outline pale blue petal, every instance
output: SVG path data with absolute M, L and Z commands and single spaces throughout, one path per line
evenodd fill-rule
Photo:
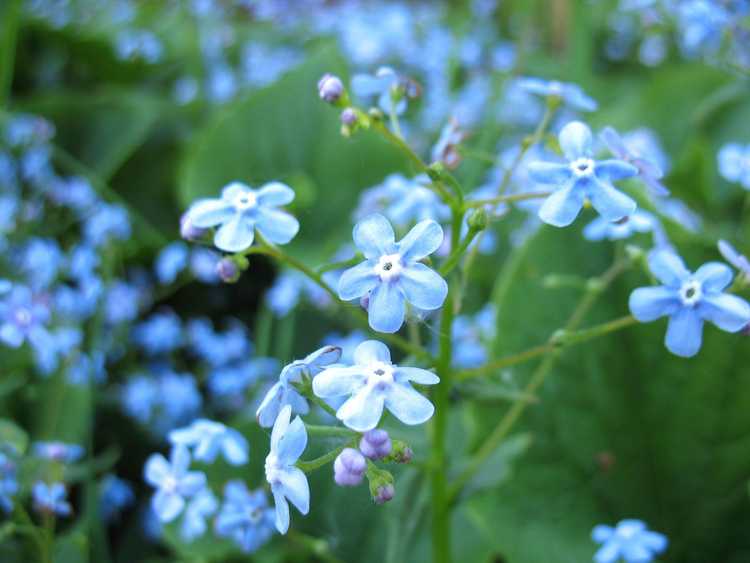
M 681 284 L 690 277 L 690 273 L 686 268 L 681 258 L 674 253 L 668 250 L 657 250 L 650 253 L 648 258 L 649 268 L 656 278 L 667 286 L 678 289 L 683 285 Z
M 697 312 L 690 308 L 683 308 L 676 313 L 670 318 L 666 335 L 665 340 L 666 347 L 673 353 L 679 356 L 686 357 L 691 357 L 697 354 L 700 349 L 702 342 L 703 321 Z
M 651 531 L 643 531 L 639 536 L 641 543 L 653 552 L 657 554 L 663 552 L 668 547 L 668 540 L 666 536 L 660 533 Z
M 277 530 L 282 534 L 286 534 L 289 527 L 289 520 L 290 520 L 288 503 L 283 493 L 283 486 L 273 484 L 272 489 L 275 505 L 276 516 L 275 523 Z
M 386 392 L 385 405 L 391 413 L 403 423 L 409 425 L 417 425 L 425 422 L 434 414 L 434 407 L 431 402 L 422 395 L 407 384 L 393 383 Z
M 657 286 L 653 287 L 646 287 L 635 289 L 631 294 L 629 300 L 629 308 L 633 316 L 640 322 L 649 322 L 661 317 L 671 315 L 677 312 L 682 306 L 678 293 L 673 289 L 662 286 Z
M 9 323 L 4 323 L 0 329 L 0 338 L 4 343 L 13 348 L 18 348 L 24 343 L 24 334 L 15 324 Z
M 185 503 L 184 499 L 179 495 L 175 493 L 168 493 L 162 490 L 157 491 L 152 500 L 152 507 L 155 513 L 161 522 L 167 523 L 173 520 L 177 517 L 184 507 Z
M 176 475 L 183 475 L 188 469 L 191 460 L 190 453 L 187 447 L 181 445 L 177 445 L 173 447 L 170 457 L 170 463 L 172 467 L 172 472 Z
M 228 184 L 222 189 L 222 199 L 231 202 L 237 198 L 241 195 L 249 193 L 253 191 L 249 186 L 241 182 L 235 181 Z
M 283 389 L 281 383 L 276 383 L 268 391 L 256 412 L 256 418 L 260 426 L 266 428 L 272 427 L 278 416 L 281 409 L 282 403 Z
M 559 135 L 559 144 L 566 158 L 571 161 L 584 157 L 590 157 L 592 149 L 592 133 L 588 126 L 578 121 L 574 121 L 567 124 L 561 131 Z
M 285 205 L 293 201 L 295 197 L 294 191 L 288 186 L 280 182 L 271 182 L 262 186 L 257 192 L 257 201 L 259 205 L 266 206 L 280 206 Z
M 394 374 L 398 382 L 409 381 L 419 384 L 426 385 L 438 384 L 440 380 L 438 376 L 434 373 L 425 369 L 410 367 L 403 367 L 399 366 L 396 369 Z
M 238 212 L 230 220 L 222 225 L 216 232 L 214 236 L 214 243 L 216 247 L 227 252 L 238 252 L 246 249 L 252 245 L 254 238 L 254 222 Z
M 610 541 L 603 545 L 594 555 L 594 561 L 597 563 L 614 563 L 618 560 L 620 553 L 619 545 L 615 541 Z
M 725 264 L 718 262 L 710 262 L 701 266 L 695 273 L 693 277 L 702 283 L 703 291 L 709 293 L 716 293 L 720 292 L 730 285 L 734 276 L 732 270 Z
M 285 433 L 278 441 L 274 452 L 282 464 L 291 465 L 297 461 L 304 451 L 307 445 L 308 436 L 304 424 L 298 415 L 289 425 Z
M 600 161 L 596 163 L 595 172 L 596 176 L 601 179 L 607 181 L 615 181 L 636 176 L 638 173 L 638 169 L 633 165 L 621 160 L 610 159 L 608 160 Z
M 206 483 L 206 477 L 204 473 L 195 471 L 186 473 L 180 481 L 178 487 L 178 492 L 182 495 L 188 497 L 192 496 L 205 487 Z
M 381 418 L 384 405 L 384 397 L 382 391 L 375 389 L 371 385 L 363 388 L 345 402 L 338 410 L 336 414 L 339 419 L 348 427 L 358 432 L 366 432 L 376 427 Z
M 598 525 L 593 528 L 591 535 L 592 540 L 597 543 L 603 543 L 607 541 L 611 538 L 614 533 L 614 529 L 612 527 L 605 525 Z
M 376 259 L 385 254 L 390 254 L 395 246 L 395 235 L 391 225 L 387 219 L 382 215 L 378 214 L 372 214 L 360 220 L 354 227 L 353 232 L 353 239 L 355 244 L 363 253 L 367 259 Z
M 273 425 L 270 446 L 272 452 L 277 452 L 279 445 L 279 443 L 286 433 L 289 426 L 292 412 L 290 405 L 285 405 L 279 413 Z
M 536 161 L 529 164 L 527 168 L 530 178 L 537 183 L 552 185 L 560 185 L 565 183 L 572 178 L 572 172 L 569 165 L 565 164 L 541 161 Z
M 737 183 L 742 175 L 744 167 L 744 151 L 742 146 L 736 143 L 731 143 L 722 147 L 718 154 L 718 164 L 719 170 L 722 176 L 729 181 Z
M 340 299 L 347 301 L 358 298 L 366 294 L 370 291 L 380 282 L 380 278 L 375 272 L 373 263 L 369 261 L 365 261 L 343 272 L 338 283 L 338 294 Z
M 362 372 L 362 368 L 358 366 L 351 367 L 332 367 L 325 370 L 316 376 L 313 380 L 312 384 L 315 395 L 321 398 L 329 398 L 350 395 L 362 387 L 366 382 L 367 378 Z
M 353 76 L 351 83 L 351 87 L 354 94 L 359 97 L 365 98 L 380 94 L 389 87 L 392 78 L 388 76 L 375 77 L 375 76 L 364 74 L 358 74 Z
M 619 159 L 624 159 L 628 157 L 629 152 L 618 132 L 614 128 L 607 126 L 600 133 L 600 137 L 610 151 Z
M 304 362 L 312 369 L 318 369 L 336 362 L 340 359 L 343 350 L 337 346 L 328 345 L 319 349 L 305 357 Z
M 188 211 L 188 216 L 192 225 L 201 228 L 209 228 L 227 222 L 234 216 L 235 212 L 234 208 L 232 204 L 222 199 L 203 199 L 195 202 Z
M 227 429 L 226 435 L 221 444 L 223 454 L 228 463 L 236 466 L 246 464 L 249 458 L 249 444 L 242 434 L 233 429 Z
M 152 454 L 147 461 L 144 470 L 144 476 L 147 483 L 155 487 L 159 487 L 162 482 L 171 472 L 170 466 L 166 459 L 160 454 Z
M 264 207 L 257 207 L 257 228 L 264 238 L 275 244 L 287 244 L 295 237 L 299 230 L 299 223 L 297 219 L 286 212 Z
M 594 241 L 599 241 L 605 239 L 608 233 L 610 225 L 611 223 L 602 217 L 598 217 L 583 228 L 583 235 L 587 240 Z
M 370 327 L 378 332 L 391 333 L 397 332 L 403 324 L 405 316 L 405 305 L 403 293 L 396 283 L 381 283 L 372 290 L 370 297 L 368 309 L 368 318 Z
M 309 505 L 310 495 L 308 481 L 303 471 L 296 467 L 289 467 L 279 471 L 279 478 L 281 483 L 284 496 L 298 509 L 301 514 L 306 515 L 309 511 Z
M 355 364 L 362 366 L 367 366 L 377 362 L 391 363 L 391 357 L 390 352 L 387 346 L 381 342 L 376 340 L 366 340 L 358 345 L 355 350 L 353 356 Z
M 558 190 L 553 193 L 545 200 L 538 213 L 539 218 L 546 223 L 559 227 L 564 227 L 570 225 L 576 218 L 583 206 L 584 200 L 584 194 L 582 190 L 576 188 L 576 184 L 572 183 L 566 187 Z
M 588 196 L 592 205 L 600 215 L 610 222 L 617 221 L 634 213 L 637 207 L 636 203 L 632 198 L 616 189 L 606 182 L 594 180 L 589 184 Z
M 417 262 L 408 266 L 403 269 L 397 282 L 401 288 L 407 301 L 418 308 L 425 310 L 433 310 L 442 306 L 447 296 L 448 286 L 446 282 L 438 273 L 421 263 Z
M 415 225 L 398 244 L 398 251 L 401 255 L 404 262 L 416 261 L 424 258 L 436 251 L 442 244 L 444 237 L 443 229 L 438 223 L 432 220 L 424 220 Z
M 731 333 L 736 332 L 742 329 L 750 323 L 750 305 L 744 300 L 737 296 L 723 293 L 715 295 L 704 295 L 697 307 L 699 314 L 706 320 L 711 322 L 721 329 Z

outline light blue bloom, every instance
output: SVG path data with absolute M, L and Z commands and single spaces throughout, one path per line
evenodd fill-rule
M 271 439 L 270 450 L 265 462 L 265 474 L 274 498 L 276 514 L 275 522 L 277 530 L 283 535 L 288 531 L 290 518 L 288 501 L 290 502 L 305 516 L 309 511 L 309 505 L 310 495 L 308 482 L 304 472 L 294 465 L 305 450 L 307 443 L 307 434 L 304 422 L 297 416 L 291 423 L 292 408 L 287 404 L 281 411 L 273 426 Z
M 400 174 L 396 173 L 388 175 L 383 182 L 364 191 L 361 196 L 353 217 L 359 220 L 376 212 L 382 213 L 398 227 L 407 227 L 413 222 L 431 219 L 439 222 L 446 220 L 450 217 L 450 209 L 435 193 L 426 186 L 432 182 L 426 175 L 422 174 L 410 179 Z
M 187 504 L 180 528 L 180 535 L 183 540 L 190 542 L 205 534 L 208 527 L 206 521 L 218 508 L 218 502 L 216 498 L 209 489 L 205 488 L 197 493 Z
M 187 245 L 181 242 L 177 241 L 168 245 L 160 252 L 155 261 L 154 268 L 156 276 L 160 284 L 165 285 L 173 283 L 177 277 L 187 266 L 189 257 L 189 251 Z
M 140 288 L 133 284 L 128 283 L 122 280 L 115 280 L 106 290 L 104 309 L 106 322 L 112 325 L 134 320 L 137 317 L 142 299 L 142 294 Z
M 295 389 L 294 384 L 302 382 L 303 378 L 312 378 L 322 371 L 325 367 L 338 361 L 341 355 L 341 349 L 334 346 L 324 346 L 301 360 L 296 360 L 284 367 L 279 377 L 279 381 L 270 388 L 257 410 L 256 417 L 260 425 L 267 428 L 272 426 L 285 406 L 291 406 L 292 412 L 305 415 L 310 410 L 305 398 Z
M 411 382 L 423 385 L 433 385 L 439 382 L 438 376 L 427 370 L 410 367 L 400 367 L 392 363 L 388 348 L 379 341 L 368 340 L 358 346 L 354 354 L 355 365 L 349 367 L 335 366 L 329 367 L 313 379 L 313 390 L 316 396 L 326 399 L 349 397 L 338 410 L 336 416 L 348 427 L 358 432 L 365 432 L 377 427 L 385 407 L 403 423 L 409 425 L 415 425 L 423 423 L 431 417 L 434 411 L 434 407 L 431 402 L 412 387 Z
M 248 336 L 245 326 L 237 320 L 230 320 L 229 325 L 223 333 L 215 331 L 210 320 L 206 318 L 191 319 L 187 325 L 187 337 L 193 352 L 199 357 L 213 366 L 222 366 L 249 357 L 253 350 L 253 345 Z
M 70 444 L 58 441 L 47 441 L 35 442 L 32 446 L 32 451 L 35 456 L 42 458 L 70 464 L 75 462 L 82 458 L 85 452 L 84 448 L 80 445 L 76 444 Z
M 606 127 L 601 131 L 600 136 L 602 140 L 615 157 L 631 164 L 637 168 L 639 176 L 650 190 L 653 195 L 661 197 L 667 196 L 670 192 L 660 181 L 664 175 L 662 168 L 659 164 L 659 160 L 666 161 L 665 157 L 661 153 L 654 135 L 649 130 L 636 130 L 624 138 L 612 127 Z M 638 144 L 645 145 L 647 150 L 639 149 Z M 641 139 L 640 143 L 635 141 Z
M 101 481 L 99 493 L 99 514 L 104 520 L 108 522 L 117 518 L 122 510 L 133 504 L 135 500 L 135 495 L 132 487 L 129 483 L 113 474 L 107 474 Z
M 266 493 L 261 488 L 250 492 L 241 480 L 232 480 L 227 483 L 224 490 L 224 501 L 215 522 L 216 535 L 232 538 L 244 552 L 251 553 L 255 551 L 268 541 L 274 532 L 275 510 L 269 506 Z
M 248 462 L 249 446 L 244 436 L 237 431 L 220 423 L 206 419 L 197 419 L 189 427 L 173 430 L 167 435 L 173 445 L 177 446 L 182 445 L 192 449 L 194 460 L 213 463 L 220 452 L 230 465 L 242 465 Z
M 315 307 L 325 307 L 331 303 L 330 295 L 317 284 L 313 282 L 306 276 L 295 270 L 289 270 L 281 273 L 276 279 L 273 285 L 266 294 L 265 299 L 269 307 L 277 317 L 285 317 L 298 303 L 303 293 Z
M 16 473 L 16 464 L 4 453 L 0 452 L 0 508 L 7 513 L 13 511 L 13 498 L 17 493 L 19 489 Z
M 703 220 L 701 216 L 690 208 L 681 200 L 675 197 L 655 199 L 653 202 L 658 212 L 662 215 L 677 223 L 687 230 L 696 233 L 700 231 L 703 225 Z
M 517 84 L 524 90 L 530 93 L 546 97 L 558 97 L 562 99 L 564 103 L 576 110 L 591 112 L 596 110 L 598 106 L 597 102 L 583 91 L 581 87 L 575 84 L 556 81 L 549 81 L 538 78 L 527 77 L 517 79 Z
M 39 512 L 51 513 L 60 516 L 69 516 L 73 509 L 67 500 L 67 492 L 63 484 L 58 482 L 49 485 L 42 481 L 37 481 L 32 488 L 32 495 L 34 508 Z
M 217 284 L 220 280 L 217 270 L 217 263 L 221 260 L 222 256 L 218 253 L 210 249 L 203 247 L 193 248 L 190 257 L 190 271 L 200 282 L 207 284 Z
M 739 183 L 745 190 L 750 190 L 750 144 L 744 146 L 738 143 L 728 143 L 721 148 L 718 154 L 718 165 L 721 176 L 728 181 L 734 183 Z
M 366 333 L 360 329 L 356 329 L 345 335 L 335 332 L 327 334 L 322 341 L 323 344 L 337 347 L 342 350 L 342 354 L 339 360 L 341 363 L 348 364 L 353 363 L 354 359 L 353 353 L 356 347 L 363 342 L 368 339 Z
M 214 243 L 216 247 L 227 252 L 238 252 L 244 250 L 252 245 L 256 229 L 267 240 L 276 244 L 285 244 L 291 241 L 299 230 L 299 223 L 294 217 L 275 208 L 290 203 L 294 198 L 294 190 L 279 182 L 270 182 L 256 191 L 241 182 L 232 182 L 223 189 L 221 198 L 199 200 L 192 205 L 188 212 L 191 223 L 199 228 L 219 227 L 214 236 Z
M 720 240 L 718 243 L 718 247 L 719 251 L 727 262 L 728 262 L 740 272 L 744 276 L 747 281 L 750 281 L 750 260 L 745 256 L 741 254 L 725 240 Z
M 357 74 L 353 76 L 351 83 L 353 93 L 360 98 L 378 98 L 378 105 L 387 115 L 392 111 L 399 115 L 406 111 L 407 103 L 403 82 L 397 73 L 391 67 L 380 67 L 374 75 L 362 74 Z
M 636 210 L 633 214 L 620 220 L 615 222 L 611 222 L 602 217 L 598 217 L 586 226 L 583 231 L 584 237 L 588 240 L 594 241 L 609 240 L 622 240 L 628 238 L 636 233 L 644 233 L 652 231 L 659 221 L 650 213 L 642 210 Z
M 476 368 L 486 363 L 488 356 L 488 346 L 495 337 L 496 329 L 496 310 L 493 304 L 487 304 L 472 317 L 465 315 L 457 316 L 454 320 L 452 327 L 453 352 L 452 361 L 454 367 L 462 369 Z
M 627 519 L 619 522 L 615 528 L 605 525 L 596 525 L 592 532 L 592 539 L 597 543 L 602 544 L 601 548 L 595 553 L 594 558 L 595 563 L 616 563 L 621 560 L 627 563 L 648 563 L 653 560 L 655 556 L 660 554 L 666 550 L 668 543 L 666 536 L 657 532 L 649 531 L 641 520 Z
M 84 224 L 84 236 L 86 241 L 93 246 L 103 246 L 113 240 L 127 240 L 131 235 L 131 227 L 128 213 L 124 207 L 114 204 L 100 203 L 95 209 L 87 218 Z
M 20 268 L 26 276 L 29 286 L 36 291 L 49 287 L 56 278 L 63 264 L 63 254 L 57 242 L 53 239 L 31 238 L 23 247 L 18 260 Z
M 549 162 L 534 162 L 529 165 L 529 172 L 532 179 L 539 183 L 555 186 L 556 190 L 545 200 L 539 211 L 539 216 L 544 222 L 557 227 L 569 226 L 578 216 L 587 198 L 602 217 L 611 222 L 619 220 L 632 214 L 636 208 L 636 201 L 614 188 L 611 182 L 637 175 L 638 169 L 623 160 L 594 161 L 593 156 L 593 142 L 591 130 L 583 123 L 575 121 L 567 124 L 559 133 L 559 143 L 568 162 L 564 164 Z
M 377 331 L 391 333 L 398 331 L 404 322 L 407 302 L 418 309 L 429 311 L 441 308 L 447 295 L 447 284 L 441 276 L 419 261 L 436 251 L 443 241 L 443 230 L 436 221 L 426 220 L 418 223 L 400 242 L 396 243 L 394 231 L 386 218 L 377 213 L 360 220 L 354 227 L 353 234 L 355 244 L 362 252 L 367 260 L 345 271 L 339 280 L 338 293 L 341 299 L 347 301 L 369 295 L 368 317 L 370 326 Z
M 135 326 L 132 331 L 132 341 L 151 356 L 168 353 L 182 345 L 183 339 L 181 319 L 172 310 L 165 310 L 153 314 L 146 320 Z
M 182 511 L 186 503 L 185 499 L 192 497 L 206 486 L 206 477 L 204 473 L 188 470 L 191 461 L 190 454 L 187 448 L 183 446 L 175 446 L 168 461 L 160 454 L 152 454 L 145 463 L 144 476 L 147 483 L 157 489 L 152 499 L 151 506 L 161 522 L 165 523 L 173 521 Z
M 279 362 L 275 358 L 265 357 L 255 357 L 238 364 L 225 366 L 214 370 L 209 374 L 207 382 L 208 391 L 215 400 L 216 407 L 226 410 L 239 410 L 246 406 L 248 398 L 246 394 L 249 387 L 259 382 L 274 378 L 279 372 Z
M 716 262 L 706 263 L 694 273 L 689 272 L 679 256 L 669 251 L 653 251 L 649 257 L 649 267 L 654 276 L 665 285 L 660 286 L 639 288 L 631 293 L 629 301 L 630 311 L 639 322 L 649 322 L 664 316 L 670 316 L 665 342 L 667 348 L 674 354 L 685 357 L 695 356 L 701 347 L 704 321 L 710 321 L 722 330 L 734 333 L 742 329 L 750 323 L 750 305 L 739 297 L 722 292 L 733 280 L 733 274 L 730 268 L 724 264 Z
M 0 340 L 7 345 L 14 348 L 20 347 L 27 339 L 35 349 L 41 349 L 50 344 L 51 337 L 45 325 L 50 320 L 50 311 L 48 307 L 42 300 L 35 297 L 29 288 L 21 285 L 15 285 L 0 303 Z

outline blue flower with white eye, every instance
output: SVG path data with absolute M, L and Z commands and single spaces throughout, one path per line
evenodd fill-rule
M 294 387 L 294 383 L 301 383 L 304 377 L 312 378 L 323 370 L 327 366 L 338 361 L 341 355 L 341 349 L 334 346 L 324 346 L 301 360 L 296 360 L 284 367 L 279 377 L 279 381 L 270 388 L 257 410 L 256 415 L 259 424 L 263 427 L 271 427 L 277 419 L 283 407 L 290 406 L 293 412 L 304 415 L 310 410 L 307 401 Z
M 750 190 L 750 144 L 744 146 L 738 143 L 728 143 L 721 148 L 718 154 L 718 167 L 721 176 L 728 181 L 734 183 L 739 183 L 745 190 Z
M 378 97 L 378 105 L 383 112 L 390 113 L 394 111 L 398 116 L 406 110 L 407 102 L 404 92 L 398 92 L 402 85 L 402 80 L 394 70 L 389 67 L 380 67 L 374 75 L 362 74 L 357 74 L 353 76 L 351 83 L 352 90 L 357 97 L 364 98 Z
M 737 269 L 744 277 L 748 281 L 750 281 L 750 260 L 745 256 L 741 254 L 725 240 L 720 240 L 718 243 L 718 248 L 724 259 Z
M 294 193 L 291 188 L 279 182 L 267 183 L 256 191 L 241 182 L 233 182 L 223 188 L 221 198 L 203 199 L 194 203 L 188 211 L 188 216 L 193 226 L 200 228 L 207 228 L 219 226 L 214 236 L 214 245 L 225 252 L 238 252 L 246 249 L 253 244 L 256 229 L 267 240 L 276 244 L 285 244 L 291 241 L 300 229 L 297 219 L 276 207 L 290 203 L 294 198 Z
M 224 500 L 215 522 L 216 535 L 232 538 L 246 554 L 254 552 L 267 542 L 274 533 L 275 525 L 275 510 L 269 506 L 266 492 L 261 489 L 249 492 L 244 482 L 237 480 L 232 480 L 227 483 L 224 490 Z
M 40 299 L 34 296 L 29 288 L 19 285 L 15 285 L 0 303 L 0 340 L 7 345 L 14 348 L 19 348 L 27 339 L 36 350 L 49 345 L 51 338 L 46 326 L 50 318 L 50 311 L 48 306 Z
M 594 556 L 594 562 L 599 563 L 616 563 L 621 560 L 627 563 L 648 563 L 667 549 L 668 541 L 665 535 L 657 532 L 649 531 L 643 521 L 632 519 L 627 519 L 619 522 L 615 528 L 605 525 L 596 525 L 591 533 L 593 541 L 603 545 Z
M 602 217 L 598 217 L 586 226 L 583 231 L 583 235 L 586 239 L 591 241 L 612 240 L 621 240 L 626 239 L 637 233 L 644 233 L 652 231 L 657 225 L 658 221 L 651 213 L 641 210 L 636 210 L 633 214 L 615 222 L 611 222 Z
M 194 460 L 210 463 L 214 461 L 220 452 L 230 465 L 242 465 L 248 462 L 249 446 L 247 440 L 239 432 L 220 423 L 206 419 L 197 419 L 190 426 L 172 431 L 167 435 L 170 441 L 174 446 L 182 445 L 193 449 Z
M 701 347 L 704 321 L 710 321 L 722 330 L 733 333 L 742 329 L 750 323 L 750 304 L 738 297 L 722 291 L 732 282 L 733 274 L 730 268 L 724 264 L 716 262 L 705 263 L 694 274 L 688 271 L 680 257 L 669 251 L 662 250 L 652 252 L 649 257 L 649 269 L 664 286 L 638 288 L 631 293 L 629 303 L 631 313 L 639 322 L 649 322 L 666 315 L 670 317 L 665 340 L 666 347 L 674 354 L 684 357 L 695 356 Z
M 205 488 L 201 490 L 187 503 L 180 528 L 180 535 L 183 540 L 190 542 L 196 539 L 204 534 L 208 527 L 206 521 L 218 508 L 218 502 L 216 498 L 209 489 Z
M 653 195 L 661 197 L 668 196 L 670 192 L 660 181 L 665 175 L 657 160 L 665 160 L 661 154 L 657 154 L 656 159 L 648 157 L 633 146 L 632 135 L 626 140 L 612 127 L 605 127 L 600 134 L 601 139 L 616 158 L 629 163 L 637 168 L 639 176 L 650 190 Z M 659 150 L 658 142 L 649 130 L 635 130 L 634 133 L 647 144 L 650 151 Z
M 422 221 L 412 228 L 400 242 L 396 243 L 393 229 L 386 218 L 377 213 L 360 220 L 354 227 L 353 234 L 355 244 L 362 252 L 367 260 L 345 271 L 339 280 L 338 293 L 341 299 L 347 301 L 359 298 L 369 294 L 368 318 L 370 327 L 379 332 L 392 333 L 398 331 L 404 322 L 407 302 L 419 309 L 429 311 L 440 308 L 446 299 L 448 290 L 447 284 L 441 276 L 419 261 L 436 251 L 443 241 L 443 231 L 439 224 L 431 220 Z
M 354 353 L 355 365 L 347 367 L 339 366 L 329 367 L 313 379 L 313 390 L 316 396 L 326 399 L 349 397 L 337 411 L 336 416 L 348 427 L 358 432 L 365 432 L 377 427 L 385 407 L 404 424 L 415 425 L 426 422 L 433 415 L 434 407 L 431 402 L 412 387 L 411 382 L 423 385 L 433 385 L 439 382 L 438 376 L 427 370 L 410 367 L 402 367 L 392 364 L 389 349 L 379 341 L 369 340 L 359 345 Z
M 581 87 L 576 84 L 556 81 L 549 81 L 538 78 L 528 77 L 520 78 L 516 81 L 517 85 L 523 90 L 530 93 L 546 97 L 556 97 L 560 98 L 570 107 L 577 110 L 590 112 L 596 110 L 598 106 L 597 102 L 583 91 Z
M 36 511 L 53 514 L 59 516 L 69 516 L 73 509 L 67 499 L 67 492 L 63 484 L 58 482 L 49 485 L 42 481 L 37 481 L 32 488 L 32 492 L 33 504 Z
M 168 461 L 160 454 L 152 454 L 148 459 L 145 466 L 144 473 L 146 482 L 157 489 L 151 503 L 153 509 L 160 521 L 165 523 L 173 521 L 182 511 L 186 503 L 186 499 L 194 496 L 207 485 L 205 473 L 188 470 L 191 461 L 190 454 L 187 448 L 183 446 L 175 446 Z
M 567 124 L 559 133 L 559 143 L 568 162 L 564 164 L 549 162 L 534 162 L 529 165 L 529 172 L 532 179 L 539 183 L 555 186 L 556 190 L 545 200 L 538 213 L 543 222 L 559 227 L 569 226 L 578 216 L 587 198 L 599 214 L 610 222 L 617 221 L 632 214 L 636 209 L 636 201 L 616 189 L 611 182 L 636 175 L 638 171 L 633 165 L 621 160 L 611 160 L 597 161 L 593 159 L 593 142 L 591 130 L 583 123 L 575 121 Z
M 177 277 L 187 266 L 189 258 L 189 251 L 187 246 L 179 240 L 168 245 L 159 253 L 154 264 L 154 268 L 156 276 L 160 284 L 165 285 L 173 283 Z
M 35 456 L 46 459 L 70 464 L 75 462 L 82 458 L 85 452 L 84 448 L 77 444 L 70 444 L 58 441 L 51 441 L 45 442 L 35 442 L 32 446 L 32 451 Z
M 290 502 L 305 516 L 309 511 L 309 505 L 310 495 L 308 482 L 304 472 L 294 465 L 307 447 L 307 433 L 303 421 L 297 416 L 291 423 L 292 408 L 287 404 L 281 411 L 274 424 L 271 438 L 270 451 L 265 462 L 265 474 L 274 498 L 276 515 L 275 522 L 277 530 L 283 535 L 288 531 L 290 515 L 288 502 Z

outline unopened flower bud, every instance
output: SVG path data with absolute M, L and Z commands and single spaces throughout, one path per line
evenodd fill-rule
M 358 120 L 357 115 L 354 109 L 350 107 L 348 107 L 341 112 L 340 117 L 341 122 L 344 126 L 351 127 L 355 125 Z
M 468 224 L 469 228 L 477 232 L 484 231 L 487 227 L 488 221 L 486 209 L 482 208 L 478 208 L 469 216 L 468 220 Z
M 387 457 L 386 461 L 398 463 L 409 463 L 413 457 L 413 451 L 405 442 L 398 440 L 394 440 L 391 453 Z
M 376 504 L 381 505 L 393 499 L 395 495 L 395 489 L 393 485 L 389 483 L 381 486 L 378 488 L 376 494 L 373 499 Z
M 189 241 L 193 241 L 202 238 L 207 231 L 207 229 L 200 228 L 193 225 L 188 213 L 187 212 L 182 215 L 180 222 L 180 233 L 182 238 Z
M 318 91 L 321 99 L 328 103 L 334 104 L 338 102 L 344 92 L 344 86 L 341 80 L 336 76 L 329 73 L 325 73 L 318 83 Z
M 375 460 L 388 456 L 392 450 L 392 444 L 387 431 L 380 429 L 374 429 L 365 433 L 359 443 L 359 448 L 362 454 L 370 459 Z
M 228 283 L 235 283 L 239 278 L 239 269 L 236 263 L 230 258 L 223 258 L 216 263 L 216 273 L 223 282 Z
M 352 448 L 345 448 L 337 457 L 334 462 L 334 480 L 340 486 L 356 486 L 361 483 L 367 469 L 367 462 L 365 458 L 359 451 Z

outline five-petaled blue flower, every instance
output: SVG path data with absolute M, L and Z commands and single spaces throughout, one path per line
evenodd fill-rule
M 204 473 L 188 470 L 191 460 L 189 450 L 184 446 L 174 446 L 169 462 L 160 454 L 152 454 L 146 462 L 144 473 L 146 482 L 158 489 L 152 500 L 152 507 L 161 522 L 170 522 L 178 516 L 185 506 L 185 499 L 193 496 L 206 486 L 206 477 Z
M 215 522 L 216 531 L 219 536 L 232 538 L 244 552 L 249 553 L 256 551 L 272 536 L 274 530 L 275 512 L 273 508 L 269 507 L 266 492 L 260 488 L 250 492 L 241 480 L 232 480 L 227 483 L 224 490 L 224 501 Z
M 522 89 L 531 93 L 546 97 L 559 97 L 568 105 L 572 108 L 582 111 L 595 111 L 598 106 L 597 102 L 583 91 L 582 88 L 575 84 L 556 81 L 547 81 L 539 78 L 525 77 L 517 80 L 517 85 Z
M 265 462 L 265 474 L 274 498 L 276 514 L 275 523 L 279 532 L 284 535 L 288 531 L 290 518 L 288 501 L 290 502 L 304 515 L 308 514 L 310 496 L 309 487 L 305 473 L 294 465 L 305 450 L 307 443 L 307 434 L 303 421 L 298 417 L 290 422 L 292 411 L 288 404 L 281 411 L 273 426 L 270 451 Z
M 206 419 L 197 419 L 187 427 L 170 431 L 168 436 L 173 445 L 181 445 L 194 448 L 193 455 L 196 460 L 211 463 L 216 459 L 217 455 L 221 452 L 226 461 L 232 465 L 242 465 L 248 462 L 249 444 L 241 433 L 220 423 Z
M 732 282 L 733 274 L 730 268 L 723 263 L 715 262 L 706 263 L 694 273 L 688 271 L 680 257 L 668 250 L 659 250 L 651 253 L 649 260 L 650 271 L 665 285 L 635 289 L 630 295 L 629 306 L 634 317 L 641 322 L 649 322 L 663 316 L 670 316 L 665 342 L 667 348 L 674 354 L 685 357 L 695 356 L 701 346 L 704 321 L 709 321 L 726 332 L 737 332 L 750 323 L 750 304 L 738 297 L 722 291 Z
M 594 562 L 599 563 L 615 563 L 622 560 L 626 563 L 649 563 L 657 555 L 665 551 L 668 544 L 666 536 L 657 532 L 649 531 L 641 520 L 627 519 L 619 522 L 615 528 L 605 525 L 596 525 L 592 532 L 592 538 L 596 543 L 603 544 L 594 556 Z
M 219 226 L 214 236 L 214 245 L 225 252 L 238 252 L 246 249 L 253 244 L 256 229 L 267 240 L 276 244 L 285 244 L 291 241 L 299 230 L 299 224 L 296 218 L 275 208 L 290 203 L 294 198 L 294 193 L 291 188 L 279 182 L 270 182 L 256 191 L 241 182 L 233 182 L 223 188 L 221 198 L 202 199 L 194 203 L 188 211 L 188 217 L 192 225 L 199 228 L 207 228 Z
M 293 413 L 305 415 L 310 410 L 307 401 L 294 387 L 294 383 L 301 383 L 304 376 L 311 378 L 321 372 L 325 367 L 338 361 L 341 355 L 341 348 L 334 346 L 324 346 L 301 360 L 296 360 L 284 367 L 279 377 L 279 381 L 270 388 L 257 410 L 256 417 L 260 425 L 267 428 L 272 426 L 277 419 L 283 407 L 289 405 Z
M 611 222 L 630 216 L 636 210 L 636 201 L 616 189 L 611 182 L 636 175 L 639 170 L 632 165 L 622 160 L 611 160 L 597 161 L 593 159 L 593 142 L 591 130 L 583 123 L 575 121 L 566 125 L 559 134 L 559 143 L 567 160 L 567 164 L 548 162 L 534 162 L 529 164 L 529 172 L 532 179 L 539 183 L 553 185 L 558 187 L 544 202 L 539 211 L 539 216 L 544 222 L 557 227 L 564 227 L 570 225 L 578 215 L 587 199 L 602 217 Z
M 376 331 L 390 333 L 397 332 L 404 322 L 407 302 L 419 309 L 427 311 L 438 309 L 445 301 L 448 289 L 447 284 L 441 276 L 419 261 L 436 251 L 443 241 L 443 231 L 439 224 L 431 220 L 422 221 L 412 228 L 400 242 L 396 243 L 394 231 L 386 218 L 379 214 L 373 214 L 356 223 L 353 232 L 354 242 L 367 259 L 360 264 L 345 271 L 339 280 L 338 293 L 340 298 L 347 301 L 369 295 L 368 317 L 370 326 Z
M 34 507 L 39 512 L 45 512 L 61 516 L 67 516 L 71 514 L 72 510 L 71 506 L 67 500 L 67 492 L 63 484 L 58 482 L 49 485 L 42 481 L 37 481 L 32 488 L 32 494 Z
M 329 367 L 313 379 L 313 391 L 319 397 L 326 399 L 349 397 L 337 411 L 336 416 L 348 427 L 359 432 L 365 432 L 377 427 L 385 407 L 403 423 L 409 425 L 421 424 L 429 419 L 435 410 L 432 403 L 412 387 L 411 382 L 423 385 L 431 385 L 439 382 L 438 376 L 424 369 L 398 366 L 392 363 L 388 348 L 379 341 L 369 340 L 359 345 L 354 353 L 355 365 L 349 367 L 337 366 Z

